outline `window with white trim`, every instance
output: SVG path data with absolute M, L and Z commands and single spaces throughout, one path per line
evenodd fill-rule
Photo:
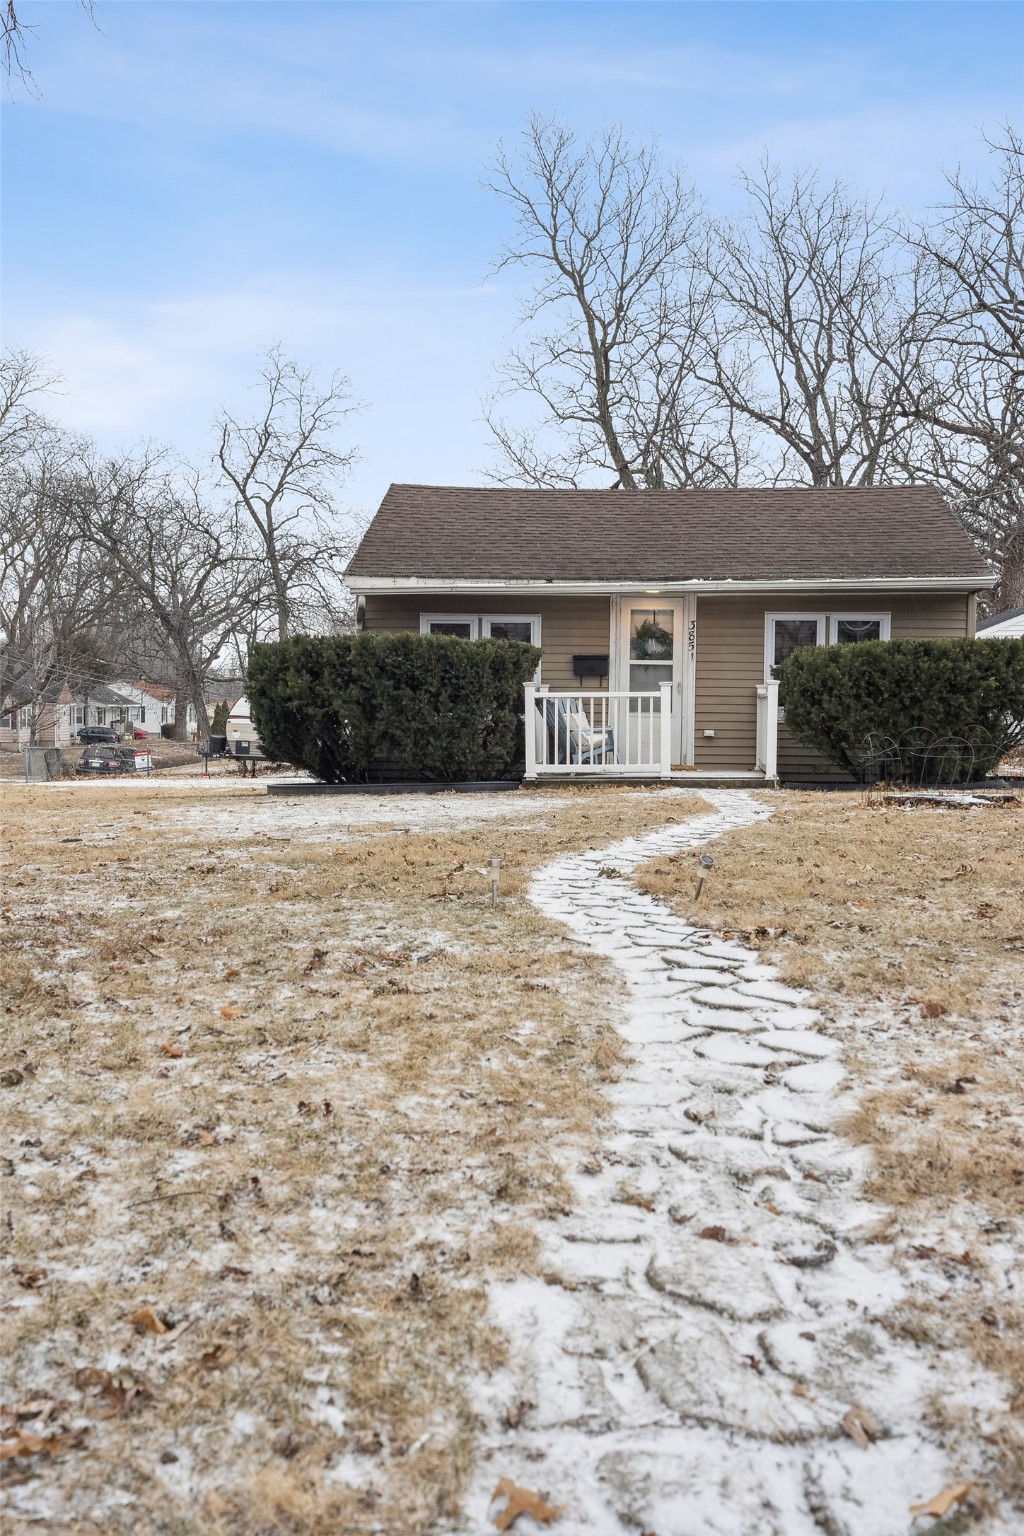
M 772 680 L 777 667 L 795 650 L 807 645 L 848 644 L 874 640 L 889 640 L 891 631 L 891 614 L 887 612 L 859 612 L 846 613 L 802 612 L 766 612 L 765 649 L 765 680 Z
M 857 613 L 830 614 L 829 619 L 829 644 L 845 644 L 876 640 L 889 640 L 891 616 L 888 612 L 871 614 Z
M 540 645 L 540 630 L 541 622 L 539 616 L 509 615 L 484 615 L 481 620 L 483 637 L 487 638 L 502 639 L 536 645 Z
M 820 613 L 798 612 L 771 612 L 766 614 L 765 679 L 771 681 L 775 670 L 793 651 L 807 645 L 819 645 L 824 643 L 826 631 L 826 617 Z
M 420 634 L 425 635 L 444 635 L 473 640 L 477 640 L 479 633 L 479 626 L 477 617 L 462 614 L 422 613 L 420 617 Z
M 507 614 L 480 614 L 420 613 L 420 633 L 424 635 L 446 635 L 473 640 L 480 638 L 502 639 L 540 645 L 541 620 L 539 615 Z
M 541 642 L 541 619 L 539 615 L 505 614 L 482 614 L 478 615 L 433 613 L 420 613 L 420 633 L 424 635 L 449 635 L 474 641 L 480 638 L 500 639 L 531 644 L 539 647 Z M 536 685 L 540 682 L 541 671 L 539 663 L 533 680 Z

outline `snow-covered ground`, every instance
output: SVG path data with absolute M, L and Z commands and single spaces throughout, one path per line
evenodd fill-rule
M 631 1001 L 622 1027 L 634 1057 L 612 1092 L 615 1108 L 601 1158 L 573 1174 L 577 1205 L 544 1229 L 544 1276 L 495 1286 L 491 1306 L 512 1341 L 512 1365 L 479 1388 L 483 1451 L 459 1530 L 477 1532 L 499 1473 L 567 1508 L 557 1524 L 565 1536 L 622 1536 L 639 1531 L 672 1536 L 888 1536 L 912 1529 L 910 1507 L 958 1479 L 926 1427 L 928 1400 L 935 1393 L 994 1407 L 1005 1391 L 962 1352 L 929 1353 L 893 1337 L 880 1320 L 902 1299 L 903 1283 L 887 1246 L 871 1239 L 878 1214 L 858 1197 L 859 1156 L 833 1129 L 848 1100 L 838 1050 L 801 994 L 787 990 L 753 952 L 682 922 L 623 878 L 648 858 L 692 848 L 771 812 L 743 792 L 705 793 L 715 812 L 587 854 L 558 859 L 537 875 L 530 895 L 541 911 L 621 968 Z M 871 1443 L 859 1444 L 843 1429 L 864 1412 Z

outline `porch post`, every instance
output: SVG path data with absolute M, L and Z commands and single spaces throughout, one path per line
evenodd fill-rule
M 672 761 L 672 698 L 673 686 L 671 682 L 660 682 L 661 704 L 660 721 L 661 729 L 660 752 L 660 778 L 670 780 Z
M 525 704 L 524 738 L 525 746 L 525 769 L 524 778 L 528 781 L 536 781 L 537 777 L 536 755 L 535 686 L 531 680 L 524 684 Z
M 758 688 L 758 703 L 764 708 L 763 733 L 759 732 L 762 760 L 758 765 L 763 769 L 767 781 L 777 779 L 777 754 L 779 695 L 779 682 L 773 679 Z

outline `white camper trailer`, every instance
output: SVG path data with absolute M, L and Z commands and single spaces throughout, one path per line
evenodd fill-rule
M 226 733 L 226 754 L 230 757 L 251 761 L 262 760 L 265 756 L 251 718 L 249 701 L 243 696 L 237 700 L 228 716 L 225 729 Z

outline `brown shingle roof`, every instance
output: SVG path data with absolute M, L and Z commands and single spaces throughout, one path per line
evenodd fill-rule
M 609 582 L 742 581 L 801 579 L 985 578 L 989 568 L 935 489 L 928 487 L 813 488 L 661 491 L 550 490 L 392 485 L 347 569 L 350 576 L 455 581 Z

